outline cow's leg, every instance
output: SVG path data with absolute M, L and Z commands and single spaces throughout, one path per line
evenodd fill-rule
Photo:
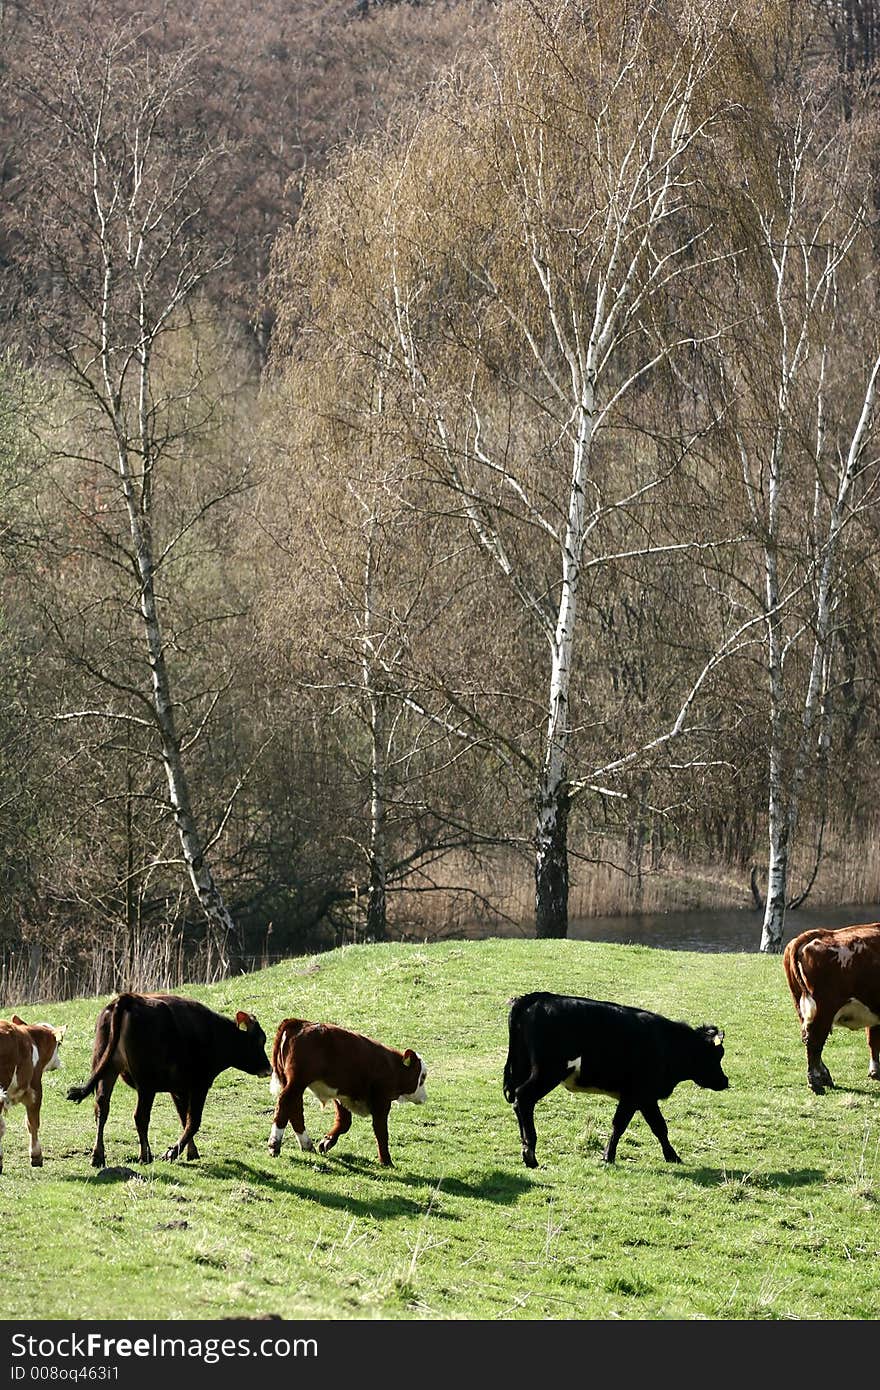
M 183 1129 L 185 1129 L 189 1118 L 190 1108 L 190 1100 L 189 1096 L 172 1095 L 172 1099 L 176 1109 Z M 186 1148 L 186 1156 L 188 1160 L 197 1160 L 200 1156 L 195 1144 L 191 1139 Z
M 867 1029 L 867 1039 L 869 1051 L 869 1069 L 868 1074 L 869 1078 L 880 1081 L 880 1027 L 876 1025 Z
M 638 1107 L 637 1103 L 627 1097 L 621 1097 L 616 1108 L 613 1118 L 611 1135 L 603 1155 L 604 1161 L 608 1163 L 614 1163 L 619 1141 L 635 1114 Z
M 134 1114 L 134 1120 L 140 1144 L 140 1162 L 144 1164 L 152 1163 L 153 1157 L 148 1138 L 148 1132 L 152 1108 L 154 1103 L 156 1092 L 148 1089 L 137 1089 L 137 1102 Z
M 334 1101 L 335 1111 L 335 1119 L 329 1131 L 318 1143 L 317 1147 L 319 1152 L 324 1154 L 335 1145 L 339 1136 L 345 1133 L 350 1129 L 352 1121 L 352 1113 L 337 1101 Z
M 804 1038 L 807 1056 L 807 1076 L 810 1087 L 817 1094 L 823 1094 L 826 1087 L 833 1088 L 834 1084 L 830 1072 L 822 1060 L 821 1053 L 830 1033 L 834 1014 L 825 1014 L 820 1011 L 812 1021 L 804 1026 Z
M 176 1161 L 184 1151 L 188 1151 L 194 1137 L 200 1126 L 205 1102 L 209 1088 L 202 1085 L 194 1086 L 189 1093 L 187 1114 L 183 1130 L 177 1142 L 169 1147 L 163 1155 L 163 1160 Z
M 304 1151 L 314 1151 L 314 1145 L 306 1130 L 303 1111 L 304 1087 L 292 1080 L 284 1086 L 278 1095 L 268 1145 L 270 1155 L 277 1157 L 280 1153 L 285 1127 L 290 1123 L 297 1137 L 300 1147 Z
M 26 1118 L 26 1123 L 29 1135 L 29 1153 L 31 1166 L 39 1167 L 43 1165 L 43 1158 L 39 1135 L 39 1129 L 42 1093 L 41 1083 L 37 1083 L 32 1086 L 28 1095 L 25 1100 Z
M 379 1100 L 374 1103 L 371 1111 L 373 1128 L 377 1143 L 379 1159 L 382 1166 L 393 1166 L 388 1145 L 388 1116 L 390 1112 L 390 1103 L 386 1100 Z
M 118 1073 L 111 1071 L 98 1082 L 95 1093 L 95 1113 L 97 1128 L 95 1143 L 91 1159 L 92 1166 L 103 1167 L 106 1162 L 104 1142 L 104 1130 L 108 1116 L 111 1096 L 117 1079 Z
M 534 1070 L 530 1075 L 515 1091 L 513 1105 L 519 1126 L 521 1138 L 523 1163 L 530 1168 L 538 1167 L 535 1155 L 536 1139 L 536 1131 L 534 1123 L 534 1109 L 536 1104 L 562 1081 L 568 1073 L 568 1068 L 561 1068 L 556 1071 L 546 1073 L 543 1079 Z
M 0 1102 L 0 1174 L 2 1174 L 3 1168 L 3 1139 L 6 1130 L 5 1111 L 5 1105 Z
M 655 1099 L 643 1102 L 639 1108 L 652 1131 L 659 1141 L 661 1146 L 664 1158 L 667 1162 L 680 1163 L 681 1159 L 669 1141 L 667 1125 Z

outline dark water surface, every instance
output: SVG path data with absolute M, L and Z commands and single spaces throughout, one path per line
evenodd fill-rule
M 763 915 L 756 911 L 728 909 L 674 912 L 570 920 L 569 938 L 624 944 L 640 944 L 666 949 L 711 952 L 759 951 Z M 819 908 L 809 906 L 787 913 L 783 943 L 811 927 L 835 928 L 851 924 L 880 922 L 880 903 Z

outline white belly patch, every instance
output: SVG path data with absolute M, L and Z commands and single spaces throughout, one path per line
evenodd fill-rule
M 835 1015 L 833 1026 L 857 1030 L 864 1028 L 877 1026 L 880 1022 L 880 1016 L 857 999 L 851 998 Z
M 606 1095 L 619 1100 L 619 1092 L 596 1086 L 584 1085 L 581 1081 L 581 1072 L 582 1058 L 578 1057 L 566 1063 L 570 1070 L 562 1083 L 565 1088 L 574 1093 Z
M 309 1088 L 320 1102 L 322 1106 L 326 1106 L 331 1100 L 338 1100 L 340 1104 L 354 1114 L 361 1116 L 369 1116 L 371 1112 L 368 1105 L 362 1101 L 353 1099 L 341 1093 L 337 1089 L 322 1081 L 316 1080 L 310 1084 Z

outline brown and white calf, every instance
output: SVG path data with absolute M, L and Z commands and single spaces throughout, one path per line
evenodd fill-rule
M 303 1109 L 303 1093 L 308 1087 L 324 1106 L 333 1099 L 336 1114 L 330 1130 L 317 1144 L 318 1151 L 325 1154 L 350 1127 L 353 1114 L 371 1117 L 381 1165 L 392 1166 L 388 1145 L 388 1117 L 392 1103 L 407 1101 L 422 1104 L 427 1098 L 425 1088 L 427 1069 L 421 1057 L 411 1049 L 400 1052 L 369 1038 L 333 1025 L 288 1017 L 278 1027 L 273 1045 L 271 1090 L 277 1099 L 268 1146 L 273 1157 L 280 1153 L 285 1127 L 291 1123 L 301 1149 L 311 1152 L 315 1147 L 306 1130 Z
M 807 1056 L 807 1076 L 810 1087 L 817 1095 L 834 1084 L 821 1053 L 833 1026 L 855 1030 L 866 1029 L 869 1054 L 869 1077 L 880 1081 L 880 922 L 834 929 L 813 929 L 803 932 L 786 945 L 783 955 L 783 965 L 800 1023 Z
M 42 1166 L 43 1156 L 39 1136 L 43 1073 L 60 1067 L 59 1046 L 66 1032 L 66 1027 L 56 1028 L 48 1024 L 27 1025 L 15 1014 L 11 1022 L 0 1021 L 0 1174 L 3 1167 L 2 1143 L 6 1128 L 5 1114 L 14 1103 L 25 1104 L 31 1166 Z

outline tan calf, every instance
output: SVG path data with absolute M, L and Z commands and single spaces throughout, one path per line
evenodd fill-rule
M 60 1067 L 59 1046 L 66 1032 L 66 1027 L 56 1028 L 48 1024 L 27 1025 L 15 1014 L 11 1022 L 0 1021 L 0 1174 L 3 1166 L 2 1144 L 6 1128 L 5 1115 L 12 1104 L 21 1103 L 25 1105 L 29 1142 L 30 1161 L 32 1166 L 42 1166 L 43 1158 L 39 1135 L 43 1073 Z

